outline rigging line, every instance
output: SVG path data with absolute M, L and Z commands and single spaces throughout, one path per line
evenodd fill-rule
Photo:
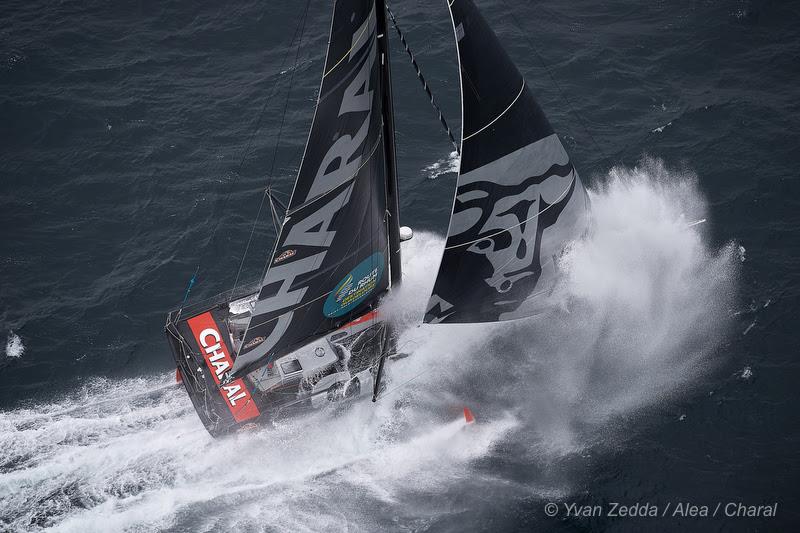
M 377 152 L 377 148 L 381 146 L 383 138 L 383 127 L 381 127 L 379 136 L 374 147 L 367 158 L 367 161 L 361 165 L 352 178 L 353 182 L 353 188 L 358 182 L 358 174 L 363 167 L 372 159 L 373 155 Z M 358 233 L 353 237 L 345 252 L 348 258 L 352 256 L 351 249 L 352 251 L 355 246 L 358 250 L 364 246 L 359 244 L 363 230 L 363 226 L 358 229 Z M 335 269 L 330 267 L 327 279 L 327 284 L 332 281 Z M 386 246 L 386 256 L 389 257 L 389 244 L 387 239 Z M 337 211 L 342 209 L 345 205 L 344 198 Z M 372 179 L 370 175 L 366 176 L 370 179 L 370 187 L 372 184 Z
M 243 153 L 235 174 L 228 187 L 222 205 L 222 211 L 224 212 L 245 160 L 252 144 L 254 138 L 260 127 L 267 106 L 276 92 L 281 80 L 279 79 L 273 84 L 270 97 L 265 99 L 261 109 L 256 123 L 256 127 L 250 137 Z M 211 233 L 202 249 L 207 249 L 209 244 L 213 244 L 214 239 L 220 225 L 222 217 L 217 217 L 212 229 Z M 282 60 L 280 70 L 282 70 L 291 50 L 291 45 L 294 41 L 300 28 L 300 23 L 298 23 L 290 40 L 285 54 Z M 202 257 L 197 263 L 195 273 L 190 281 L 190 289 L 196 280 L 202 261 Z M 189 291 L 181 307 L 182 310 Z M 264 11 L 268 8 L 264 7 Z
M 222 165 L 221 161 L 221 157 L 215 157 L 214 152 L 209 152 L 203 159 L 199 166 L 201 168 L 206 168 L 210 167 L 214 170 L 213 174 L 216 174 L 216 170 Z M 230 11 L 224 6 L 221 6 L 217 14 L 208 25 L 210 27 L 216 27 L 216 25 L 222 18 L 224 16 L 229 19 L 230 15 Z M 210 148 L 210 142 L 208 142 L 199 144 L 200 149 Z M 189 218 L 197 207 L 197 200 L 189 212 Z M 260 14 L 260 17 L 262 17 L 267 8 L 265 5 Z M 209 163 L 212 159 L 216 159 L 216 164 L 209 165 Z M 293 35 L 290 42 L 294 42 L 295 35 Z M 180 112 L 176 110 L 175 115 L 176 115 Z
M 269 189 L 265 189 L 260 202 L 259 207 L 248 238 L 240 263 L 233 285 L 231 289 L 229 299 L 233 294 L 238 284 L 246 257 L 254 235 L 255 230 L 263 208 L 265 197 L 269 195 Z
M 400 28 L 393 13 L 388 4 L 386 4 L 386 9 L 393 26 L 396 31 L 407 54 L 411 60 L 412 64 L 421 83 L 430 100 L 431 105 L 437 113 L 440 121 L 446 132 L 451 143 L 457 152 L 460 156 L 460 148 L 452 133 L 450 128 L 423 75 L 420 68 L 417 63 L 414 55 L 407 43 L 405 37 Z
M 704 223 L 708 220 L 705 218 L 704 218 L 693 222 L 687 225 L 686 228 L 690 228 Z
M 359 35 L 352 41 L 351 47 L 347 51 L 328 71 L 323 73 L 323 79 L 326 77 L 347 58 L 351 55 L 350 54 L 356 47 L 360 42 L 362 38 L 369 28 L 369 24 L 366 24 Z M 374 12 L 374 6 L 373 9 Z
M 229 187 L 223 202 L 223 211 L 226 206 L 231 194 L 233 187 L 237 181 L 256 134 L 260 128 L 266 108 L 272 98 L 265 98 L 255 128 L 249 138 L 246 146 L 241 158 L 234 177 Z M 219 226 L 221 218 L 218 218 L 214 227 L 212 233 L 207 242 L 212 243 Z M 281 67 L 283 67 L 291 49 L 291 43 L 284 57 Z M 278 79 L 273 87 L 272 96 L 276 92 L 280 80 Z M 291 40 L 293 42 L 299 28 L 299 23 Z
M 202 262 L 202 254 L 196 265 L 195 271 L 189 282 L 189 285 L 184 299 L 178 312 L 178 318 L 185 305 L 192 287 L 196 281 L 198 272 Z M 210 237 L 202 248 L 204 249 L 212 242 L 217 230 L 220 221 L 218 217 L 214 226 Z M 234 179 L 228 189 L 223 206 L 224 207 L 227 203 L 227 199 L 230 195 L 236 179 Z M 200 166 L 205 167 L 207 162 L 212 158 L 211 154 L 209 154 Z M 297 30 L 297 28 L 291 38 L 290 43 L 293 42 L 296 35 Z M 197 206 L 197 201 L 195 204 L 190 210 L 189 216 Z M 220 17 L 223 11 L 222 9 L 219 14 L 214 20 L 215 23 Z M 261 15 L 268 9 L 266 7 L 262 10 Z M 274 86 L 273 84 L 273 92 L 277 85 L 277 80 Z M 263 115 L 264 109 L 262 108 L 261 114 Z M 246 150 L 243 155 L 243 158 L 246 154 Z
M 270 177 L 267 189 L 270 190 L 274 177 L 274 171 L 278 148 L 285 123 L 285 119 L 291 93 L 295 73 L 297 69 L 300 51 L 305 29 L 309 7 L 311 0 L 306 0 L 306 3 L 302 20 L 302 25 L 300 29 L 300 33 L 293 66 L 289 81 L 288 88 L 281 119 L 278 136 L 273 149 L 273 154 L 269 172 Z
M 277 211 L 276 203 L 280 204 L 270 192 L 269 196 L 270 202 L 270 207 L 273 224 L 274 229 L 276 236 L 279 232 L 281 224 L 280 221 L 280 217 Z
M 294 76 L 297 69 L 298 61 L 307 18 L 308 11 L 310 4 L 310 0 L 307 0 L 301 21 L 298 23 L 299 33 L 294 62 L 288 84 L 287 92 L 277 137 L 274 146 L 270 168 L 268 185 L 261 199 L 257 213 L 250 232 L 231 292 L 233 294 L 238 284 L 246 257 L 253 239 L 254 234 L 261 213 L 263 209 L 265 197 L 271 194 L 271 188 L 274 177 L 274 170 L 278 147 L 281 139 L 293 83 Z M 264 102 L 264 108 L 271 99 L 271 97 Z M 284 61 L 288 56 L 288 49 Z
M 420 377 L 431 372 L 431 370 L 426 370 L 416 375 L 404 382 L 386 392 L 381 394 L 376 398 L 375 402 L 379 402 L 392 394 L 402 388 L 414 381 Z
M 198 264 L 191 278 L 188 283 L 184 298 L 178 311 L 177 318 L 179 318 L 185 305 L 188 300 L 191 291 L 193 287 L 196 282 L 197 275 L 199 270 L 199 264 Z
M 292 215 L 302 208 L 312 203 L 329 194 L 344 184 L 351 181 L 355 184 L 357 178 L 360 171 L 371 159 L 380 145 L 382 137 L 382 132 L 372 150 L 367 158 L 355 172 L 353 176 L 332 188 L 326 192 L 319 195 L 305 202 L 291 211 L 291 214 L 286 208 L 285 210 L 287 217 Z M 266 261 L 262 270 L 260 280 L 264 280 L 270 264 L 271 256 L 269 256 Z M 356 243 L 354 239 L 346 250 L 349 256 L 349 252 Z M 337 210 L 341 209 L 344 205 L 344 199 Z M 333 272 L 331 271 L 328 280 L 330 281 Z M 272 255 L 277 251 L 277 240 L 276 247 Z M 281 231 L 283 226 L 282 224 Z
M 270 196 L 271 200 L 285 212 L 289 210 L 288 209 L 284 202 L 283 203 L 274 190 L 275 189 L 270 189 Z
M 505 6 L 512 23 L 531 48 L 538 59 L 541 65 L 545 70 L 572 114 L 576 117 L 595 148 L 599 151 L 603 158 L 609 166 L 613 166 L 613 162 L 601 147 L 592 134 L 586 122 L 580 113 L 578 113 L 566 93 L 556 79 L 551 70 L 528 34 L 523 29 L 514 15 L 514 11 L 505 0 L 500 0 Z
M 274 178 L 274 168 L 277 152 L 278 143 L 281 136 L 289 101 L 289 94 L 287 91 L 287 97 L 284 106 L 279 133 L 273 152 L 273 156 L 270 168 L 270 177 L 268 189 L 271 189 L 272 182 Z M 261 274 L 259 280 L 264 280 L 271 261 L 277 249 L 280 236 L 280 232 L 276 233 L 275 241 L 272 248 L 272 253 L 268 253 L 265 259 Z M 281 225 L 281 232 L 288 216 L 288 207 L 284 207 L 284 221 Z M 307 0 L 306 4 L 305 13 L 307 13 L 311 0 Z M 290 83 L 293 81 L 294 73 L 294 68 L 293 70 Z M 298 171 L 302 170 L 302 159 Z M 303 21 L 303 33 L 305 28 L 305 21 Z M 312 120 L 312 128 L 313 126 L 313 119 Z M 298 52 L 299 54 L 299 45 Z

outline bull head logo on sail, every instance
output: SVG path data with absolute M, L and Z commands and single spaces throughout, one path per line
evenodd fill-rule
M 542 278 L 555 279 L 555 259 L 575 236 L 577 226 L 583 218 L 575 190 L 580 180 L 555 133 L 485 165 L 461 174 L 443 264 L 443 268 L 453 273 L 452 279 L 442 279 L 441 272 L 429 304 L 426 322 L 441 321 L 454 314 L 452 321 L 492 321 L 524 316 L 519 306 L 545 287 Z M 470 297 L 465 296 L 460 279 L 483 280 L 482 284 L 470 286 Z M 576 209 L 565 217 L 560 217 L 567 209 Z
M 510 292 L 516 282 L 533 276 L 531 281 L 534 285 L 542 272 L 542 249 L 544 230 L 553 225 L 570 199 L 575 179 L 574 170 L 570 166 L 559 169 L 551 168 L 552 174 L 545 176 L 531 176 L 522 181 L 519 185 L 510 187 L 509 194 L 500 197 L 482 214 L 476 234 L 487 237 L 473 243 L 467 248 L 469 252 L 483 256 L 491 265 L 492 276 L 485 278 L 485 282 L 501 293 Z M 486 182 L 476 182 L 475 192 Z M 492 187 L 496 189 L 496 184 L 485 184 Z

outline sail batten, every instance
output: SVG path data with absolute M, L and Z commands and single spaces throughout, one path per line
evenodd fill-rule
M 289 352 L 310 339 L 324 335 L 372 308 L 388 288 L 390 276 L 390 240 L 386 223 L 388 161 L 384 120 L 383 66 L 380 61 L 377 31 L 378 21 L 375 0 L 337 0 L 334 5 L 328 48 L 315 112 L 306 147 L 281 230 L 233 366 L 232 377 L 240 376 Z
M 502 321 L 529 316 L 547 309 L 547 298 L 557 278 L 557 260 L 567 245 L 584 233 L 588 222 L 588 197 L 568 154 L 533 96 L 531 90 L 471 0 L 448 1 L 458 53 L 462 101 L 462 134 L 459 173 L 444 252 L 424 320 L 429 323 Z

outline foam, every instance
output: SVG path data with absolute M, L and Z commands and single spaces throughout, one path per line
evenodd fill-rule
M 572 491 L 571 476 L 548 466 L 561 458 L 622 444 L 631 427 L 630 419 L 654 403 L 689 390 L 699 377 L 713 369 L 730 321 L 728 309 L 735 294 L 738 259 L 736 244 L 713 250 L 702 232 L 708 224 L 688 227 L 689 222 L 708 216 L 693 174 L 668 170 L 658 161 L 646 160 L 638 168 L 615 168 L 591 194 L 595 225 L 589 238 L 572 246 L 560 263 L 565 275 L 557 293 L 559 307 L 549 316 L 501 324 L 437 326 L 419 325 L 442 251 L 442 237 L 420 231 L 403 247 L 405 282 L 384 304 L 401 332 L 399 349 L 412 355 L 386 366 L 387 390 L 377 404 L 365 402 L 327 411 L 216 441 L 205 433 L 183 390 L 172 383 L 172 375 L 126 380 L 91 380 L 68 397 L 0 414 L 0 522 L 12 530 L 97 531 L 176 529 L 198 531 L 233 530 L 308 531 L 325 530 L 372 531 L 388 527 L 421 528 L 445 514 L 498 505 L 496 499 L 521 494 L 558 496 Z M 482 463 L 498 455 L 511 461 L 513 473 Z M 461 406 L 470 405 L 479 422 L 464 428 Z
M 457 151 L 452 151 L 445 157 L 438 160 L 423 168 L 423 174 L 429 179 L 435 179 L 442 175 L 450 173 L 458 173 L 460 162 L 460 157 Z
M 25 347 L 21 339 L 17 334 L 10 330 L 9 333 L 5 349 L 6 356 L 12 358 L 19 358 L 23 355 L 25 351 Z

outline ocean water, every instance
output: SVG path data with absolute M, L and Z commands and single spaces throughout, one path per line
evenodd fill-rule
M 747 0 L 652 2 L 545 2 L 479 1 L 479 6 L 525 75 L 591 191 L 595 227 L 590 237 L 569 250 L 557 308 L 548 318 L 477 327 L 416 327 L 440 256 L 458 163 L 397 40 L 392 50 L 402 222 L 417 231 L 402 253 L 407 281 L 386 305 L 404 324 L 399 342 L 411 356 L 387 368 L 388 392 L 378 404 L 357 404 L 333 417 L 325 413 L 223 440 L 210 439 L 178 385 L 162 328 L 167 311 L 180 305 L 195 268 L 198 274 L 190 302 L 222 292 L 233 285 L 265 185 L 288 196 L 311 122 L 330 20 L 329 2 L 311 2 L 302 39 L 296 39 L 304 2 L 22 2 L 10 0 L 0 7 L 0 524 L 0 531 L 548 531 L 793 530 L 799 522 L 800 420 L 798 413 L 798 183 L 800 6 L 787 2 Z M 393 9 L 451 125 L 459 131 L 459 90 L 451 24 L 445 2 L 397 1 Z M 658 506 L 779 505 L 773 518 L 667 516 L 634 518 L 607 516 L 610 502 Z M 243 278 L 257 278 L 275 234 L 269 220 L 261 218 L 243 265 Z M 567 503 L 604 507 L 601 517 L 564 516 Z M 467 404 L 479 420 L 465 428 L 460 413 Z M 546 515 L 546 503 L 559 505 L 557 517 Z

